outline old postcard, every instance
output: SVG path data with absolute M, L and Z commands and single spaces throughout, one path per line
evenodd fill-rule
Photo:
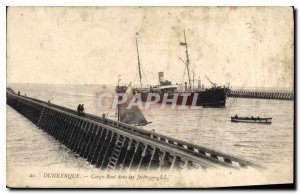
M 294 12 L 293 7 L 7 7 L 7 86 L 6 92 L 7 136 L 7 186 L 11 188 L 196 188 L 288 184 L 294 184 Z

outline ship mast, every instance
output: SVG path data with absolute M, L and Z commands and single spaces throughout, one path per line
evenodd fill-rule
M 192 80 L 193 85 L 192 89 L 194 90 L 195 86 L 194 84 L 195 78 L 195 74 L 193 70 L 193 82 Z
M 142 88 L 142 80 L 141 67 L 139 55 L 139 51 L 138 46 L 137 35 L 136 37 L 136 41 L 137 55 L 138 64 L 139 72 L 140 86 L 140 91 Z
M 185 62 L 186 65 L 188 74 L 189 82 L 190 91 L 192 91 L 191 88 L 191 81 L 189 68 L 189 64 L 190 60 L 189 59 L 188 50 L 186 38 L 185 31 L 184 32 L 185 43 L 184 43 L 186 50 L 186 64 Z

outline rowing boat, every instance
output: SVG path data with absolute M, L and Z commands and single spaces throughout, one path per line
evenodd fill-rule
M 238 117 L 234 116 L 236 117 L 231 117 L 231 122 L 236 122 L 247 123 L 251 123 L 266 124 L 271 124 L 272 120 L 272 118 L 268 118 L 252 117 Z

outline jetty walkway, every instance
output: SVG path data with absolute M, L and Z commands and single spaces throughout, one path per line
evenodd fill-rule
M 250 98 L 265 99 L 269 99 L 286 100 L 294 100 L 294 94 L 292 91 L 288 91 L 264 90 L 249 90 L 235 89 L 231 89 L 233 90 L 229 90 L 227 94 L 227 97 L 236 98 Z
M 243 168 L 259 168 L 259 166 L 233 156 L 200 146 L 179 140 L 160 134 L 106 118 L 88 114 L 81 116 L 77 115 L 76 111 L 68 108 L 17 94 L 12 89 L 8 88 L 6 95 L 7 104 L 24 116 L 37 126 L 62 143 L 75 153 L 86 159 L 92 164 L 99 168 L 109 171 L 118 170 L 136 170 L 165 169 L 169 170 L 174 169 L 213 168 L 224 167 L 240 169 Z

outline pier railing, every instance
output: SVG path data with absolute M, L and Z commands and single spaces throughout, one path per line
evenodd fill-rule
M 291 91 L 285 91 L 267 90 L 251 90 L 235 89 L 231 89 L 233 90 L 229 90 L 227 94 L 227 97 L 236 98 L 250 98 L 265 99 L 269 99 L 286 100 L 294 100 L 294 93 Z
M 225 167 L 236 168 L 259 167 L 249 162 L 227 154 L 183 141 L 160 134 L 106 118 L 96 116 L 89 114 L 79 116 L 75 110 L 36 99 L 19 95 L 7 88 L 7 104 L 12 107 L 42 129 L 64 144 L 69 148 L 86 159 L 91 163 L 102 169 L 111 170 L 138 169 L 185 169 L 194 168 Z

